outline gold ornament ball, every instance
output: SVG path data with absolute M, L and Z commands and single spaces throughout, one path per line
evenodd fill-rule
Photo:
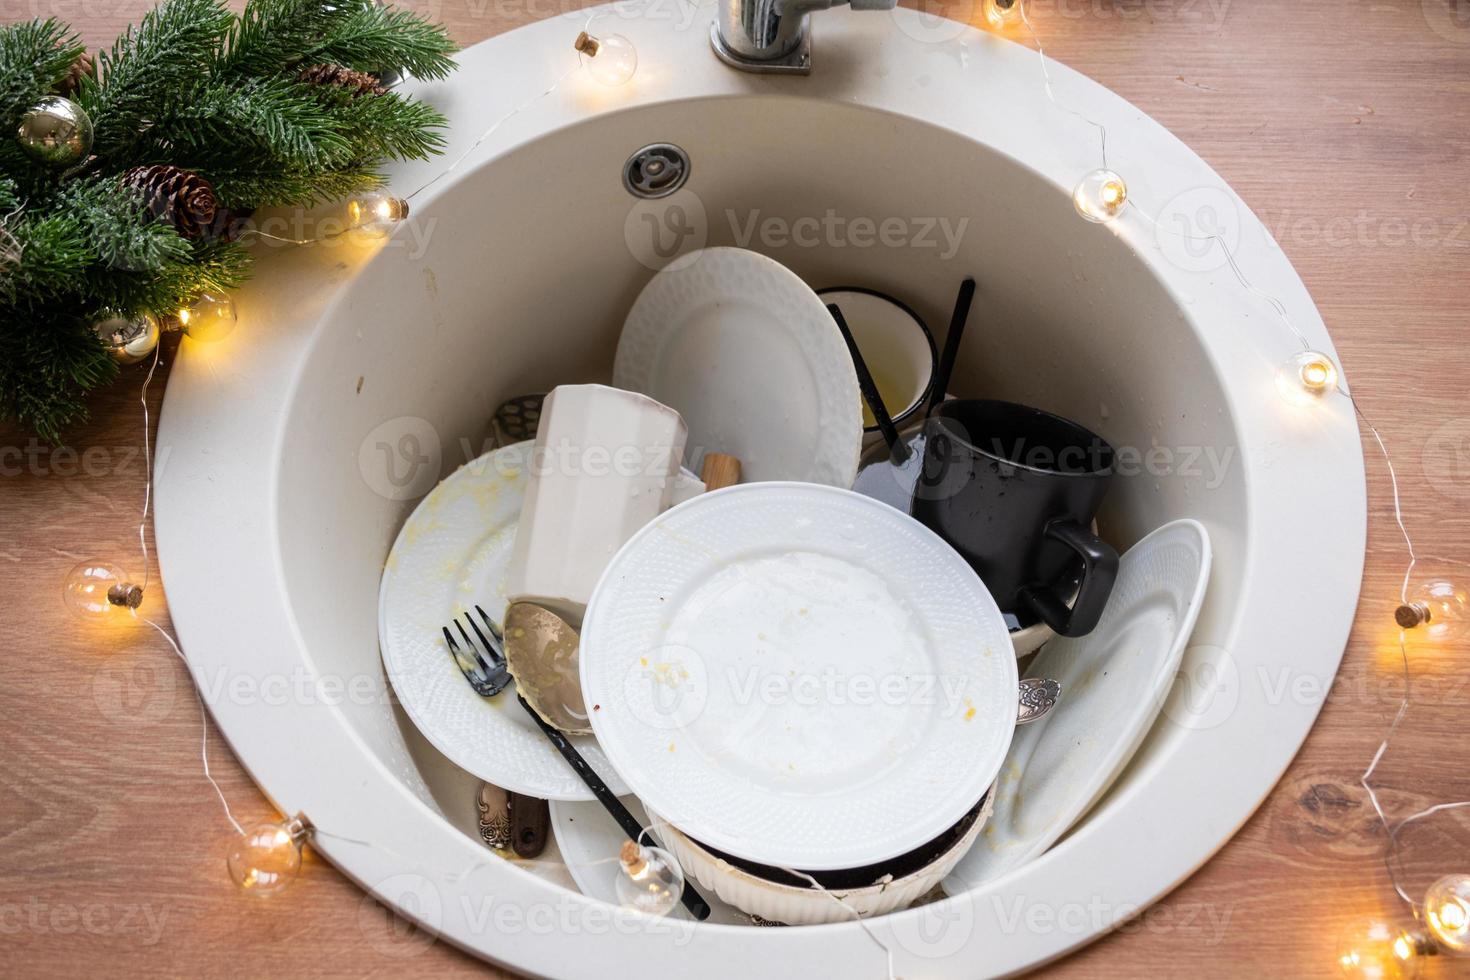
M 295 880 L 301 866 L 301 843 L 306 831 L 298 820 L 287 823 L 266 823 L 249 829 L 233 843 L 227 856 L 227 866 L 232 881 L 245 892 L 260 897 L 269 897 L 280 893 Z
M 223 339 L 235 330 L 238 320 L 238 314 L 235 305 L 230 298 L 201 293 L 190 305 L 179 310 L 176 317 L 180 329 L 193 340 L 210 343 Z
M 109 317 L 98 322 L 93 328 L 94 332 L 118 362 L 125 365 L 139 362 L 156 349 L 160 336 L 159 322 L 151 316 L 145 314 L 135 318 Z
M 73 567 L 63 582 L 63 600 L 68 609 L 80 619 L 98 623 L 115 619 L 138 607 L 142 600 L 142 589 L 131 582 L 128 576 L 118 565 L 99 559 L 89 559 Z
M 73 165 L 85 160 L 91 150 L 93 139 L 93 127 L 90 118 L 82 107 L 69 99 L 59 96 L 46 96 L 23 115 L 17 133 L 17 138 L 22 148 L 31 158 L 48 166 L 60 167 Z
M 1424 903 L 1426 924 L 1436 943 L 1447 952 L 1459 955 L 1470 954 L 1470 874 L 1452 874 L 1439 879 L 1428 890 Z

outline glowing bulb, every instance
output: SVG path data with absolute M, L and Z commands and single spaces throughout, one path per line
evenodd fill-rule
M 234 303 L 230 298 L 201 293 L 190 305 L 179 309 L 175 317 L 181 330 L 190 338 L 198 341 L 210 343 L 220 340 L 232 333 L 237 324 L 238 316 Z
M 616 891 L 622 907 L 660 917 L 668 914 L 680 900 L 684 886 L 684 877 L 681 867 L 670 853 L 658 847 L 638 845 L 630 839 L 623 843 L 620 855 L 620 871 L 616 880 Z
M 288 887 L 298 874 L 301 862 L 301 847 L 309 830 L 299 818 L 287 822 L 262 824 L 250 829 L 233 843 L 227 857 L 227 865 L 231 879 L 245 892 L 262 897 L 274 896 Z
M 612 86 L 622 85 L 631 79 L 637 69 L 637 52 L 632 42 L 622 35 L 608 35 L 601 37 L 594 37 L 583 30 L 574 41 L 574 47 L 579 53 L 582 62 L 594 79 L 603 85 Z
M 982 0 L 982 11 L 984 19 L 991 29 L 1000 30 L 1020 21 L 1022 0 Z
M 1470 874 L 1452 874 L 1439 879 L 1428 890 L 1424 903 L 1426 923 L 1434 940 L 1442 950 L 1455 954 L 1470 954 Z
M 1076 211 L 1087 220 L 1100 223 L 1109 221 L 1118 215 L 1127 203 L 1127 187 L 1121 176 L 1110 170 L 1100 169 L 1087 174 L 1074 189 L 1073 198 Z
M 1345 976 L 1365 980 L 1409 980 L 1418 975 L 1421 965 L 1421 944 L 1417 938 L 1404 930 L 1379 921 L 1370 921 L 1346 934 L 1338 960 L 1340 969 Z
M 1316 351 L 1301 351 L 1284 363 L 1278 373 L 1278 386 L 1284 396 L 1297 403 L 1308 403 L 1319 400 L 1337 391 L 1339 374 L 1335 363 L 1326 355 Z
M 1467 624 L 1470 620 L 1470 594 L 1455 583 L 1443 580 L 1434 580 L 1421 583 L 1413 591 L 1410 602 L 1400 606 L 1396 612 L 1396 620 L 1403 629 L 1421 628 L 1427 637 L 1438 642 L 1451 642 L 1464 638 L 1467 633 Z
M 350 197 L 346 203 L 347 228 L 367 239 L 380 239 L 388 237 L 398 223 L 406 219 L 409 213 L 408 202 L 383 192 L 370 192 Z
M 132 583 L 126 573 L 118 566 L 101 560 L 93 559 L 78 564 L 67 575 L 63 584 L 63 599 L 66 605 L 75 615 L 84 620 L 99 622 L 120 617 L 141 604 L 143 593 L 142 588 Z

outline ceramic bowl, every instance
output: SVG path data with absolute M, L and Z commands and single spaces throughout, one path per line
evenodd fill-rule
M 916 312 L 898 299 L 876 290 L 860 287 L 844 286 L 817 290 L 822 301 L 839 307 L 893 421 L 900 426 L 920 411 L 931 393 L 939 355 L 930 329 Z M 865 405 L 864 423 L 865 445 L 874 441 L 880 431 L 876 422 L 869 423 Z
M 675 856 L 687 876 L 731 906 L 766 920 L 789 925 L 811 925 L 851 920 L 853 912 L 863 917 L 880 915 L 907 907 L 938 885 L 973 847 L 992 810 L 992 793 L 988 793 L 959 823 L 937 839 L 891 861 L 861 869 L 812 873 L 829 891 L 813 889 L 810 882 L 782 870 L 735 859 L 706 847 L 650 811 L 662 844 Z

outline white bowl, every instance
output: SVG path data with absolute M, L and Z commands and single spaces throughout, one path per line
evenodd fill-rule
M 653 812 L 649 813 L 663 844 L 679 862 L 686 875 L 730 905 L 760 918 L 788 925 L 811 925 L 847 921 L 855 915 L 868 918 L 908 907 L 936 886 L 972 848 L 992 811 L 993 794 L 987 793 L 971 825 L 954 844 L 922 867 L 899 878 L 878 881 L 863 887 L 823 890 L 781 883 L 762 877 L 716 855 Z

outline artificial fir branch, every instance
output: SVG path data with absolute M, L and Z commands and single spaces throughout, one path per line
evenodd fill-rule
M 263 206 L 315 204 L 379 186 L 383 159 L 424 157 L 442 148 L 443 118 L 436 110 L 405 95 L 364 84 L 348 87 L 312 84 L 301 79 L 325 77 L 315 66 L 332 65 L 372 74 L 387 70 L 435 79 L 448 75 L 454 47 L 441 29 L 410 13 L 382 7 L 372 0 L 248 0 L 238 16 L 220 0 L 165 0 L 96 58 L 95 74 L 70 70 L 84 50 L 68 27 L 53 19 L 0 27 L 0 417 L 16 419 L 50 441 L 85 417 L 87 392 L 117 376 L 117 367 L 90 328 L 105 315 L 169 314 L 204 292 L 221 293 L 239 285 L 249 274 L 250 253 L 242 243 L 221 240 L 222 220 L 195 242 L 182 238 L 171 224 L 151 217 L 139 194 L 120 179 L 131 168 L 164 165 L 188 171 L 213 185 L 219 205 L 239 213 Z M 75 76 L 74 98 L 90 115 L 96 132 L 91 157 L 75 168 L 50 170 L 28 158 L 13 138 L 21 114 L 58 89 Z

